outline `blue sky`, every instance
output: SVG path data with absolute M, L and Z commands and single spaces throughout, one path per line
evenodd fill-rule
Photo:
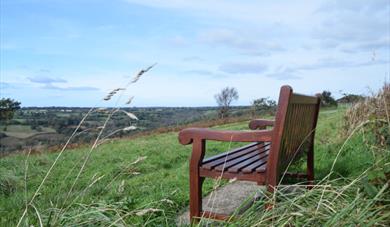
M 281 85 L 289 83 L 297 92 L 311 94 L 329 89 L 337 98 L 342 92 L 364 94 L 378 89 L 385 80 L 389 80 L 390 62 L 390 0 L 298 1 L 254 1 L 146 0 L 114 0 L 110 1 L 68 0 L 1 0 L 0 57 L 0 97 L 11 97 L 22 102 L 22 106 L 88 106 L 115 105 L 115 101 L 103 104 L 102 99 L 111 89 L 124 86 L 138 70 L 157 62 L 155 67 L 127 90 L 125 96 L 135 96 L 133 106 L 208 106 L 215 105 L 214 95 L 224 87 L 228 86 L 237 88 L 240 98 L 234 105 L 248 105 L 254 98 L 265 97 L 276 99 Z

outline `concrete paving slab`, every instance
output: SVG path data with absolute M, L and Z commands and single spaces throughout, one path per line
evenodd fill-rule
M 265 186 L 260 186 L 252 182 L 236 181 L 219 188 L 205 197 L 202 201 L 203 210 L 217 212 L 215 213 L 227 214 L 229 215 L 235 212 L 241 213 L 247 209 L 261 194 L 258 190 L 265 190 Z M 187 225 L 189 224 L 189 209 L 187 208 L 183 213 L 178 216 L 177 222 L 178 226 Z

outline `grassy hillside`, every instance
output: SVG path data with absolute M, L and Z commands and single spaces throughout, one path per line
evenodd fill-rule
M 129 140 L 116 140 L 101 146 L 92 152 L 86 165 L 79 178 L 75 181 L 84 159 L 90 153 L 88 148 L 73 150 L 64 153 L 61 157 L 32 203 L 28 208 L 27 217 L 21 223 L 27 225 L 32 224 L 37 225 L 40 221 L 44 224 L 56 225 L 124 225 L 144 224 L 163 225 L 174 225 L 177 213 L 188 205 L 188 161 L 192 147 L 180 145 L 177 140 L 177 133 L 167 133 Z M 327 176 L 338 154 L 338 159 L 335 163 L 332 178 L 344 177 L 352 179 L 360 175 L 376 161 L 375 151 L 367 140 L 367 135 L 358 133 L 346 141 L 345 136 L 341 136 L 342 120 L 345 109 L 321 111 L 316 138 L 315 157 L 315 169 L 316 179 L 320 180 Z M 21 217 L 26 205 L 26 197 L 29 202 L 58 153 L 40 155 L 15 155 L 0 159 L 0 226 L 16 225 Z M 233 143 L 208 142 L 207 146 L 208 156 L 241 144 Z M 216 127 L 222 129 L 247 129 L 247 121 Z M 212 180 L 207 180 L 204 188 L 205 194 L 212 189 Z M 292 167 L 297 169 L 302 168 L 303 164 Z M 388 203 L 384 203 L 387 210 Z

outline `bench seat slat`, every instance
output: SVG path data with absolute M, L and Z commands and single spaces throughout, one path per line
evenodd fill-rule
M 242 169 L 241 172 L 246 173 L 251 173 L 256 171 L 257 173 L 262 172 L 265 172 L 268 159 L 268 152 L 266 156 L 260 160 Z M 260 170 L 261 168 L 261 171 Z
M 226 152 L 216 156 L 219 156 L 217 157 L 212 157 L 207 160 L 203 161 L 202 165 L 201 166 L 202 168 L 210 170 L 226 162 L 228 162 L 237 158 L 239 158 L 245 155 L 250 154 L 254 152 L 258 152 L 259 146 L 261 147 L 265 146 L 264 143 L 258 143 L 254 144 L 250 145 L 252 146 L 247 146 L 241 147 L 245 149 L 236 149 L 232 151 L 234 152 Z
M 266 171 L 267 167 L 268 162 L 267 164 L 267 162 L 257 168 L 256 169 L 255 171 L 258 173 L 262 173 Z
M 224 157 L 228 154 L 231 155 L 238 152 L 245 150 L 245 149 L 253 147 L 259 144 L 260 143 L 250 143 L 250 144 L 234 149 L 230 151 L 219 154 L 208 158 L 203 160 L 202 164 L 205 164 L 209 162 L 213 161 L 222 157 Z
M 257 172 L 264 172 L 267 161 L 270 148 L 270 142 L 266 142 L 264 143 L 258 143 L 252 144 L 233 150 L 235 152 L 227 152 L 214 156 L 203 162 L 200 168 L 202 169 L 220 172 L 225 171 L 223 172 L 237 173 L 242 172 L 246 174 Z
M 215 170 L 220 171 L 225 171 L 231 167 L 235 166 L 243 162 L 244 162 L 249 159 L 253 159 L 255 157 L 259 155 L 259 149 L 256 149 L 251 152 L 245 155 L 243 155 L 235 159 L 231 160 L 227 162 L 224 162 L 214 168 Z
M 265 150 L 264 152 L 253 157 L 232 167 L 227 170 L 232 173 L 237 173 L 241 171 L 243 172 L 242 169 L 250 165 L 257 164 L 260 162 L 263 163 L 267 161 L 268 157 L 268 154 Z M 248 168 L 246 173 L 250 173 L 254 171 L 256 169 L 250 169 Z
M 268 146 L 264 148 L 266 152 L 265 152 L 264 156 L 263 156 L 257 161 L 251 164 L 244 167 L 241 171 L 244 173 L 251 173 L 255 171 L 256 171 L 257 168 L 264 167 L 264 171 L 260 171 L 263 172 L 265 171 L 265 165 L 267 164 L 268 158 L 270 147 L 271 146 Z

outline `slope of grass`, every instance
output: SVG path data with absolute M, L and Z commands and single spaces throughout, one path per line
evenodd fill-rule
M 89 151 L 88 148 L 74 150 L 64 153 L 47 179 L 40 192 L 28 210 L 27 217 L 21 223 L 27 225 L 40 223 L 54 225 L 123 225 L 151 224 L 156 225 L 174 225 L 177 213 L 188 205 L 189 188 L 188 181 L 188 161 L 192 147 L 180 145 L 177 140 L 177 133 L 166 133 L 129 140 L 115 140 L 101 146 L 92 152 L 84 170 L 76 182 L 76 177 L 84 159 Z M 32 196 L 57 155 L 55 152 L 41 155 L 16 155 L 0 159 L 0 226 L 16 225 L 21 217 L 26 204 Z M 335 111 L 329 110 L 321 112 L 316 136 L 315 167 L 316 179 L 321 179 L 327 175 L 340 148 L 345 140 L 339 133 L 342 123 L 343 109 Z M 351 177 L 358 176 L 373 163 L 374 159 L 367 144 L 362 142 L 362 134 L 353 137 L 344 147 L 334 167 L 335 176 Z M 239 145 L 238 143 L 208 142 L 207 147 L 208 151 L 207 155 L 211 155 Z M 222 129 L 247 129 L 247 121 L 216 127 Z M 204 188 L 205 194 L 211 190 L 213 182 L 207 179 Z M 301 169 L 304 164 L 298 165 L 293 168 Z

